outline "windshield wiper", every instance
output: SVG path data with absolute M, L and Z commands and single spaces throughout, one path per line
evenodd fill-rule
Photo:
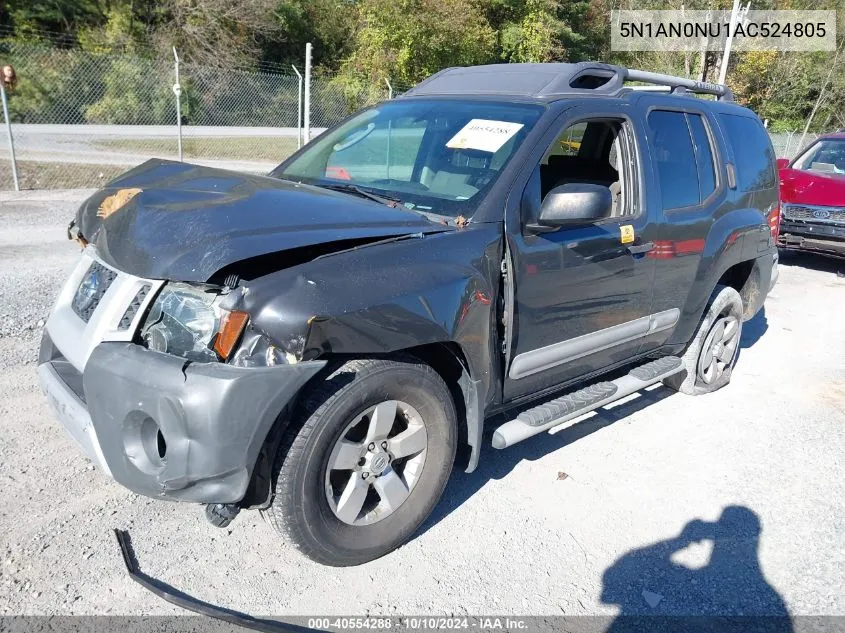
M 325 188 L 355 195 L 380 203 L 393 208 L 399 207 L 402 201 L 398 198 L 391 196 L 376 194 L 363 189 L 357 185 L 351 184 L 319 184 L 318 186 Z

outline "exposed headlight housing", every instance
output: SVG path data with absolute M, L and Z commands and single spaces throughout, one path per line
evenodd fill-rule
M 164 286 L 154 302 L 141 329 L 141 338 L 150 349 L 183 357 L 190 360 L 205 362 L 220 360 L 212 346 L 219 329 L 224 312 L 220 307 L 220 298 L 219 289 L 208 286 L 198 286 L 180 283 L 169 283 Z

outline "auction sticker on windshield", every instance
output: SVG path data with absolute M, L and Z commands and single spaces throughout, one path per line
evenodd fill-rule
M 495 153 L 522 128 L 524 124 L 518 123 L 479 119 L 472 119 L 456 134 L 447 142 L 446 147 L 453 149 L 471 149 Z

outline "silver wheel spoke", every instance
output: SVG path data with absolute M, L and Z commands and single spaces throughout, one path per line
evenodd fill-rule
M 704 371 L 702 374 L 702 378 L 705 383 L 711 383 L 716 373 L 716 367 L 715 362 L 712 362 Z
M 721 319 L 714 327 L 712 333 L 712 341 L 717 342 L 721 341 L 725 330 L 725 322 Z
M 388 440 L 388 449 L 394 458 L 401 458 L 418 453 L 426 449 L 427 445 L 427 435 L 424 426 L 411 426 L 395 437 Z
M 351 470 L 356 467 L 361 456 L 363 449 L 362 445 L 345 440 L 341 440 L 336 446 L 334 455 L 330 465 L 330 470 Z
M 367 495 L 369 484 L 363 479 L 359 473 L 353 471 L 345 487 L 337 504 L 337 509 L 336 514 L 342 520 L 348 523 L 353 523 L 360 513 Z
M 373 485 L 381 498 L 387 509 L 392 512 L 396 510 L 407 498 L 410 491 L 400 477 L 394 470 L 390 469 L 376 479 Z
M 367 443 L 386 438 L 390 431 L 395 421 L 397 410 L 397 401 L 391 400 L 383 402 L 375 407 L 372 413 L 368 427 L 366 441 Z
M 726 364 L 730 363 L 734 353 L 735 347 L 726 345 L 722 347 L 717 359 Z
M 704 356 L 701 364 L 702 368 L 702 372 L 706 371 L 707 368 L 709 368 L 713 361 L 713 350 L 711 345 L 704 353 Z
M 738 321 L 732 318 L 727 320 L 725 326 L 724 331 L 722 335 L 721 341 L 727 345 L 732 341 L 736 334 L 738 329 Z

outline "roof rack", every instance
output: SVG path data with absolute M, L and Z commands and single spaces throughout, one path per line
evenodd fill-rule
M 646 71 L 621 68 L 625 75 L 623 80 L 641 82 L 659 86 L 668 86 L 672 92 L 688 92 L 715 95 L 719 100 L 728 101 L 733 101 L 733 95 L 730 89 L 725 85 L 706 82 Z
M 596 62 L 581 62 L 577 63 L 520 63 L 448 68 L 429 77 L 407 92 L 406 96 L 485 94 L 492 95 L 501 94 L 540 97 L 549 97 L 593 95 L 614 96 L 637 87 L 624 84 L 627 82 L 636 82 L 663 87 L 675 94 L 694 93 L 715 95 L 720 101 L 733 101 L 733 95 L 727 86 Z

